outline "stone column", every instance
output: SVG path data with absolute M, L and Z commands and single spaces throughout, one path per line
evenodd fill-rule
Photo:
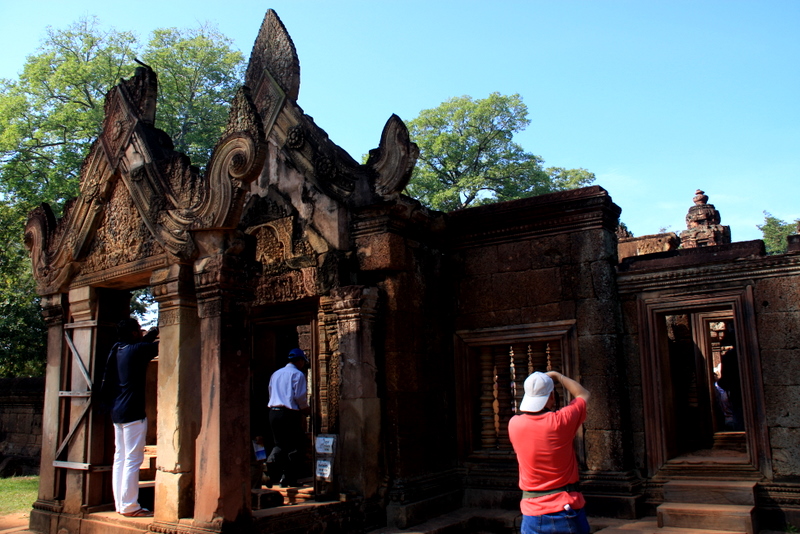
M 54 501 L 59 498 L 60 490 L 54 464 L 56 450 L 59 445 L 59 393 L 62 368 L 62 356 L 64 348 L 63 326 L 64 318 L 64 294 L 58 293 L 41 297 L 42 312 L 47 326 L 47 364 L 45 374 L 45 391 L 42 421 L 42 448 L 38 497 L 31 515 L 31 529 L 42 532 L 49 531 L 49 518 L 39 510 L 54 511 Z
M 351 491 L 366 498 L 375 497 L 380 481 L 379 461 L 380 445 L 380 424 L 381 418 L 376 379 L 377 373 L 373 335 L 378 294 L 378 289 L 359 286 L 349 286 L 334 291 L 332 295 L 337 322 L 341 368 L 339 427 L 340 432 L 339 461 L 340 486 L 343 491 Z
M 200 327 L 191 265 L 173 264 L 167 268 L 155 271 L 151 278 L 151 286 L 159 308 L 160 345 L 159 349 L 158 390 L 157 467 L 155 493 L 155 520 L 174 523 L 183 517 L 191 517 L 194 509 L 195 440 L 200 427 L 200 403 L 198 396 L 200 385 Z
M 72 321 L 64 326 L 66 334 L 70 336 L 77 355 L 68 347 L 63 358 L 70 363 L 65 367 L 71 370 L 70 376 L 65 377 L 66 388 L 74 393 L 89 390 L 87 380 L 81 369 L 81 362 L 87 373 L 90 373 L 95 356 L 97 313 L 97 296 L 94 288 L 88 286 L 69 290 L 69 302 Z M 87 410 L 91 399 L 87 397 L 74 397 L 69 400 L 69 416 L 61 422 L 66 431 L 76 428 L 67 445 L 67 461 L 74 464 L 84 464 L 89 462 L 88 456 L 91 432 L 88 424 L 90 415 Z M 86 471 L 78 469 L 67 469 L 67 475 L 63 509 L 65 513 L 76 514 L 80 512 L 85 500 L 84 493 L 88 491 Z
M 213 529 L 238 520 L 250 520 L 250 495 L 249 374 L 249 339 L 246 325 L 248 293 L 244 284 L 246 264 L 241 258 L 224 253 L 231 248 L 225 242 L 227 236 L 221 232 L 208 231 L 195 234 L 202 256 L 195 262 L 194 272 L 200 322 L 200 388 L 197 400 L 201 406 L 201 424 L 196 446 L 194 520 L 200 525 L 210 525 Z

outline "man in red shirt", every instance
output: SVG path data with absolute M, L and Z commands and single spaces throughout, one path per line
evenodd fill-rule
M 545 373 L 535 372 L 524 381 L 524 396 L 520 405 L 521 414 L 513 417 L 509 423 L 509 437 L 516 453 L 519 466 L 519 486 L 523 491 L 521 509 L 523 516 L 521 534 L 557 534 L 564 533 L 589 534 L 589 526 L 583 509 L 585 502 L 583 496 L 576 488 L 579 477 L 577 461 L 573 448 L 574 437 L 585 419 L 589 392 L 577 382 L 556 371 Z M 555 410 L 554 380 L 558 381 L 574 398 L 567 407 Z

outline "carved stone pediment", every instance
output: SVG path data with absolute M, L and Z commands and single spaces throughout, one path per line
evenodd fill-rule
M 353 206 L 365 205 L 393 198 L 403 190 L 409 179 L 419 153 L 418 147 L 410 140 L 407 129 L 399 117 L 393 114 L 384 128 L 379 147 L 371 151 L 369 161 L 363 166 L 329 139 L 328 135 L 297 104 L 300 81 L 300 67 L 294 44 L 275 11 L 268 10 L 252 51 L 246 75 L 246 84 L 253 89 L 253 99 L 267 130 L 272 132 L 273 138 L 308 181 L 321 191 L 340 202 Z M 280 99 L 283 94 L 287 100 L 284 104 Z M 280 106 L 279 112 L 275 114 L 276 106 Z
M 236 228 L 250 183 L 258 176 L 266 157 L 265 134 L 260 117 L 246 87 L 241 88 L 232 102 L 227 126 L 212 155 L 206 174 L 202 177 L 184 154 L 175 152 L 169 136 L 154 127 L 157 86 L 156 74 L 148 67 L 137 68 L 134 78 L 123 81 L 107 94 L 102 134 L 92 146 L 81 170 L 80 196 L 69 204 L 61 220 L 56 220 L 49 206 L 44 205 L 31 212 L 26 230 L 26 243 L 30 249 L 39 291 L 44 294 L 64 291 L 78 274 L 109 272 L 108 276 L 130 275 L 131 269 L 120 271 L 120 266 L 135 256 L 138 260 L 163 253 L 170 262 L 192 261 L 197 249 L 192 232 L 202 230 Z M 102 275 L 94 275 L 92 282 L 102 281 Z

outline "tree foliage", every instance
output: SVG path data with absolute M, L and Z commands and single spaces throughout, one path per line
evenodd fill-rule
M 795 233 L 800 223 L 800 219 L 796 219 L 792 224 L 775 217 L 768 212 L 764 211 L 765 220 L 763 225 L 757 225 L 758 229 L 762 232 L 766 250 L 768 254 L 778 254 L 786 252 L 788 246 L 787 237 Z
M 513 141 L 514 134 L 524 130 L 530 124 L 527 108 L 518 94 L 509 96 L 493 93 L 484 99 L 474 99 L 468 96 L 451 98 L 437 107 L 421 111 L 418 117 L 407 123 L 412 138 L 420 147 L 420 157 L 406 192 L 427 206 L 440 210 L 449 211 L 486 203 L 509 200 L 588 185 L 595 179 L 594 174 L 584 169 L 543 168 L 543 158 L 524 151 L 521 146 Z
M 42 376 L 45 365 L 45 326 L 40 312 L 39 299 L 35 293 L 30 260 L 23 244 L 22 237 L 26 216 L 6 201 L 0 201 L 0 240 L 5 244 L 0 255 L 0 378 L 20 376 Z
M 242 78 L 245 58 L 231 47 L 232 42 L 209 24 L 188 30 L 172 28 L 155 30 L 146 44 L 142 45 L 133 33 L 101 28 L 96 18 L 88 16 L 63 29 L 48 28 L 39 49 L 28 57 L 18 80 L 0 80 L 0 238 L 6 245 L 0 249 L 0 376 L 40 374 L 44 363 L 44 331 L 29 260 L 23 242 L 23 229 L 29 210 L 46 201 L 58 215 L 67 200 L 78 195 L 80 168 L 92 142 L 101 132 L 105 94 L 123 78 L 133 75 L 138 55 L 158 73 L 160 90 L 156 125 L 172 136 L 177 150 L 187 152 L 193 164 L 204 167 L 225 125 L 228 107 Z
M 216 140 L 220 135 L 227 120 L 228 106 L 240 84 L 244 73 L 244 60 L 241 52 L 230 49 L 233 42 L 214 27 L 207 24 L 195 29 L 181 30 L 176 28 L 158 29 L 153 32 L 142 59 L 159 74 L 159 92 L 158 127 L 166 131 L 171 137 L 176 149 L 189 155 L 193 163 L 202 167 L 208 162 Z
M 80 166 L 91 142 L 100 133 L 105 93 L 124 75 L 130 74 L 137 42 L 131 33 L 99 30 L 96 19 L 83 19 L 64 30 L 48 28 L 46 37 L 37 54 L 28 57 L 18 81 L 4 80 L 0 86 L 0 191 L 6 199 L 29 209 L 45 200 L 58 210 L 66 200 L 77 195 Z

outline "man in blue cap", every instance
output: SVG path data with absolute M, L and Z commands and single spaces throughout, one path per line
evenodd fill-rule
M 306 377 L 303 371 L 307 369 L 309 362 L 305 352 L 298 348 L 289 351 L 289 363 L 272 375 L 269 385 L 269 420 L 272 432 L 274 446 L 267 460 L 270 482 L 280 481 L 282 487 L 298 486 L 297 477 L 304 455 L 305 433 L 303 426 L 304 417 L 310 413 L 307 397 L 307 388 Z

